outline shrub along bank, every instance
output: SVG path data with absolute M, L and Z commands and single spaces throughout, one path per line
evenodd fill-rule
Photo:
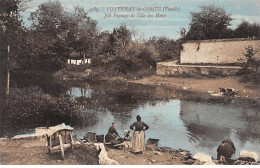
M 3 130 L 2 134 L 6 136 L 12 136 L 25 131 L 24 129 L 27 129 L 44 126 L 49 126 L 56 125 L 61 123 L 65 123 L 71 125 L 76 125 L 81 123 L 81 114 L 79 111 L 79 107 L 78 103 L 74 100 L 66 96 L 54 97 L 50 95 L 46 94 L 38 87 L 30 87 L 22 89 L 16 88 L 12 88 L 10 95 L 3 105 L 2 122 L 1 120 Z

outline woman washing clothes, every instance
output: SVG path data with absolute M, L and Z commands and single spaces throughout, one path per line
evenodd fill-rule
M 134 135 L 132 145 L 132 152 L 137 153 L 142 153 L 145 149 L 145 132 L 143 132 L 149 129 L 149 126 L 145 123 L 141 121 L 141 117 L 139 115 L 136 117 L 137 121 L 133 123 L 130 127 L 130 129 L 134 130 Z

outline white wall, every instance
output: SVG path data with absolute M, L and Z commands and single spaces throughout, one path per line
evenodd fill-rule
M 243 53 L 246 53 L 245 47 L 252 45 L 254 49 L 260 49 L 260 40 L 238 39 L 220 39 L 218 40 L 208 40 L 192 42 L 188 42 L 183 44 L 183 50 L 181 53 L 181 57 L 180 62 L 184 64 L 198 64 L 202 63 L 207 64 L 207 63 L 214 64 L 224 64 L 241 63 L 238 59 L 245 58 Z M 255 56 L 260 59 L 260 50 Z

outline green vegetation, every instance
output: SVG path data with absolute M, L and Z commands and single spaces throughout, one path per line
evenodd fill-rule
M 101 54 L 99 56 L 93 57 L 93 66 L 106 69 L 106 74 L 111 75 L 115 75 L 126 74 L 130 72 L 136 72 L 145 69 L 151 69 L 156 66 L 156 62 L 160 59 L 158 51 L 156 51 L 154 44 L 144 43 L 139 43 L 132 40 L 132 32 L 128 30 L 126 26 L 123 25 L 118 28 L 114 29 L 114 30 L 107 39 L 106 43 L 110 46 Z
M 91 19 L 83 8 L 78 6 L 74 7 L 74 10 L 69 11 L 64 9 L 58 0 L 41 4 L 36 11 L 31 13 L 30 19 L 33 24 L 28 28 L 23 25 L 20 11 L 24 10 L 26 6 L 25 1 L 19 0 L 2 0 L 0 5 L 1 7 L 0 38 L 5 42 L 1 47 L 1 71 L 4 72 L 8 65 L 9 69 L 14 72 L 23 71 L 35 71 L 54 72 L 66 67 L 67 59 L 70 53 L 75 52 L 79 53 L 87 58 L 92 58 L 93 65 L 92 69 L 101 69 L 102 75 L 122 75 L 133 74 L 129 76 L 135 77 L 135 74 L 143 75 L 139 72 L 146 72 L 143 74 L 154 74 L 156 62 L 170 60 L 178 60 L 181 49 L 181 44 L 187 40 L 197 40 L 242 37 L 259 37 L 259 25 L 246 22 L 242 22 L 235 30 L 229 28 L 232 18 L 227 14 L 223 8 L 219 8 L 212 5 L 208 6 L 201 6 L 201 12 L 191 12 L 191 18 L 190 27 L 188 31 L 183 27 L 180 31 L 181 38 L 175 40 L 164 37 L 152 37 L 147 40 L 141 39 L 137 40 L 135 32 L 129 29 L 126 24 L 115 28 L 112 32 L 100 31 L 95 20 Z M 10 60 L 6 65 L 7 46 L 10 45 Z
M 250 83 L 250 82 L 254 84 L 259 85 L 260 83 L 260 81 L 258 69 L 260 65 L 260 60 L 254 57 L 254 55 L 260 50 L 255 48 L 254 48 L 250 45 L 246 47 L 245 48 L 246 53 L 243 53 L 245 57 L 240 61 L 245 61 L 241 63 L 242 68 L 238 73 L 238 75 L 242 75 L 240 76 L 242 77 L 240 81 L 244 83 Z
M 190 28 L 185 38 L 191 40 L 197 40 L 214 39 L 218 39 L 230 37 L 229 35 L 231 30 L 227 28 L 229 26 L 232 19 L 229 13 L 228 15 L 223 8 L 219 8 L 212 5 L 208 6 L 201 6 L 201 11 L 199 12 L 191 12 L 191 17 Z
M 259 65 L 260 67 L 260 60 L 257 60 L 254 56 L 259 50 L 260 49 L 255 49 L 250 45 L 247 47 L 245 47 L 246 51 L 247 52 L 243 55 L 246 57 L 246 62 L 243 67 L 246 69 L 248 69 L 250 67 L 256 70 L 255 71 L 256 73 L 258 70 Z
M 44 93 L 40 88 L 36 87 L 31 87 L 22 89 L 16 88 L 12 89 L 9 98 L 4 105 L 3 110 L 2 121 L 2 125 L 5 129 L 3 130 L 8 131 L 5 135 L 15 135 L 17 130 L 21 131 L 24 128 L 32 128 L 44 126 L 51 126 L 59 124 L 64 123 L 76 126 L 81 124 L 81 114 L 79 111 L 79 106 L 76 101 L 73 100 L 68 97 L 62 96 L 58 97 L 54 97 Z
M 208 5 L 210 6 L 201 6 L 201 11 L 199 12 L 191 12 L 191 21 L 189 25 L 190 27 L 187 33 L 185 28 L 180 29 L 180 34 L 184 40 L 200 40 L 215 39 L 238 38 L 242 38 L 255 37 L 260 38 L 260 25 L 256 23 L 251 24 L 251 23 L 244 21 L 243 21 L 234 30 L 228 27 L 229 26 L 231 25 L 232 17 L 231 19 L 231 14 L 226 13 L 226 11 L 222 8 L 217 7 L 213 5 Z
M 91 79 L 95 79 L 99 76 L 123 76 L 129 78 L 140 78 L 145 75 L 152 75 L 155 71 L 156 62 L 171 60 L 178 60 L 180 55 L 181 48 L 181 44 L 188 40 L 198 40 L 228 38 L 255 37 L 259 38 L 260 25 L 243 21 L 237 28 L 233 30 L 229 27 L 232 20 L 231 15 L 227 13 L 224 9 L 212 5 L 208 6 L 201 6 L 201 11 L 197 12 L 191 12 L 191 21 L 188 30 L 181 28 L 180 33 L 180 38 L 176 40 L 170 39 L 166 37 L 152 37 L 147 40 L 138 38 L 133 30 L 129 29 L 127 25 L 122 25 L 116 28 L 112 32 L 104 31 L 100 31 L 95 20 L 91 19 L 83 7 L 76 6 L 73 10 L 65 10 L 58 0 L 53 0 L 39 5 L 37 10 L 31 13 L 30 19 L 33 24 L 29 27 L 24 26 L 20 12 L 26 8 L 26 1 L 20 0 L 0 0 L 0 40 L 4 43 L 0 47 L 0 64 L 1 78 L 6 79 L 6 72 L 8 68 L 12 73 L 21 72 L 35 72 L 52 73 L 60 70 L 66 68 L 67 59 L 72 52 L 80 53 L 81 57 L 90 58 L 92 59 L 91 69 L 93 69 L 94 77 L 92 74 Z M 6 81 L 1 79 L 1 88 L 5 88 Z M 9 59 L 7 59 L 7 45 L 10 49 Z
M 255 37 L 260 38 L 260 25 L 256 23 L 252 23 L 252 24 L 246 21 L 242 21 L 233 32 L 233 37 L 240 38 Z
M 238 73 L 241 74 L 248 74 L 254 72 L 252 73 L 257 73 L 258 69 L 260 65 L 260 60 L 254 57 L 254 56 L 260 49 L 255 49 L 250 45 L 246 47 L 245 46 L 245 51 L 247 52 L 243 53 L 245 57 L 240 60 L 244 62 L 241 63 L 242 68 L 240 72 Z
M 33 24 L 28 28 L 23 25 L 20 11 L 24 10 L 26 4 L 21 1 L 9 0 L 1 0 L 1 31 L 0 36 L 6 43 L 1 46 L 1 56 L 2 60 L 6 60 L 7 50 L 7 45 L 10 45 L 10 57 L 9 68 L 13 71 L 37 71 L 54 72 L 64 68 L 71 52 L 77 52 L 86 57 L 94 59 L 93 65 L 100 68 L 109 69 L 113 75 L 124 74 L 131 72 L 135 73 L 141 70 L 155 68 L 156 61 L 177 60 L 179 57 L 181 45 L 185 40 L 195 40 L 242 37 L 259 37 L 259 25 L 246 22 L 242 22 L 235 30 L 228 28 L 232 19 L 229 14 L 226 13 L 224 9 L 213 6 L 201 6 L 201 12 L 191 12 L 191 20 L 188 32 L 183 27 L 180 32 L 181 38 L 177 40 L 169 39 L 165 37 L 152 37 L 148 40 L 143 39 L 139 40 L 133 39 L 134 33 L 125 25 L 115 28 L 112 32 L 100 31 L 97 25 L 97 21 L 91 19 L 83 8 L 78 6 L 71 11 L 65 10 L 59 1 L 51 1 L 41 4 L 36 11 L 31 13 L 30 19 Z M 2 68 L 6 68 L 4 62 Z

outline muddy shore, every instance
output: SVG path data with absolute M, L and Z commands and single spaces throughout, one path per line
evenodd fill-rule
M 127 79 L 121 76 L 111 77 L 100 73 L 102 72 L 97 72 L 93 71 L 89 77 L 85 72 L 85 70 L 82 66 L 81 68 L 77 67 L 76 70 L 68 68 L 57 72 L 52 76 L 60 81 L 70 83 L 75 83 L 76 81 L 80 83 L 91 82 L 89 83 L 102 82 L 121 82 L 128 83 L 139 84 L 147 86 L 154 86 L 168 89 L 173 90 L 180 92 L 188 93 L 198 98 L 202 95 L 211 97 L 213 99 L 225 99 L 229 98 L 236 99 L 242 99 L 260 101 L 260 85 L 256 83 L 252 82 L 254 80 L 245 80 L 245 76 L 241 75 L 227 76 L 223 77 L 223 76 L 212 78 L 214 77 L 207 77 L 203 76 L 199 77 L 179 77 L 169 76 L 171 77 L 164 76 L 152 75 L 140 78 L 131 79 Z M 230 97 L 224 96 L 211 96 L 211 93 L 219 93 L 219 88 L 232 88 L 238 91 L 234 95 Z M 170 98 L 177 98 L 173 95 L 170 95 L 168 94 Z M 185 99 L 187 96 L 182 98 Z M 197 94 L 197 96 L 193 95 Z
M 46 145 L 45 138 L 39 137 L 23 137 L 25 138 L 13 139 L 9 140 L 3 139 L 0 140 L 0 164 L 3 165 L 99 165 L 99 152 L 92 143 L 87 145 L 81 141 L 75 138 L 74 140 L 78 142 L 78 143 L 74 145 L 74 148 L 67 151 L 65 151 L 65 160 L 62 160 L 60 152 L 51 154 L 49 154 Z M 130 149 L 115 149 L 108 145 L 105 145 L 108 158 L 115 160 L 118 164 L 123 165 L 200 165 L 209 164 L 220 165 L 219 161 L 214 159 L 210 162 L 206 162 L 202 161 L 192 158 L 190 152 L 180 149 L 176 150 L 166 147 L 162 147 L 155 149 L 146 148 L 143 154 L 133 154 Z M 253 164 L 255 165 L 260 163 L 254 163 L 250 162 L 231 160 L 232 164 L 239 164 L 246 165 Z
M 169 77 L 155 76 L 151 76 L 140 79 L 134 80 L 129 80 L 121 78 L 122 77 L 104 78 L 100 79 L 94 82 L 96 86 L 100 83 L 106 83 L 107 88 L 114 90 L 112 86 L 116 85 L 123 86 L 126 88 L 133 87 L 130 85 L 135 85 L 138 87 L 145 87 L 154 90 L 154 95 L 149 95 L 149 100 L 177 99 L 182 100 L 198 102 L 204 102 L 212 104 L 229 104 L 240 105 L 258 108 L 260 107 L 260 85 L 249 83 L 244 83 L 240 82 L 240 77 L 234 76 L 218 78 L 207 78 L 203 79 L 189 78 Z M 218 96 L 214 96 L 210 93 L 213 93 L 219 94 L 219 87 L 228 88 L 233 88 L 237 90 L 235 94 L 231 96 L 224 95 Z M 88 81 L 90 84 L 94 81 Z M 119 89 L 119 86 L 114 89 Z M 65 81 L 68 82 L 73 82 L 71 81 Z M 134 90 L 131 91 L 134 92 Z
M 140 79 L 134 80 L 126 80 L 118 77 L 112 78 L 105 78 L 106 80 L 113 81 L 119 80 L 120 81 L 126 81 L 132 83 L 140 84 L 144 85 L 157 86 L 172 88 L 173 88 L 180 91 L 180 90 L 203 94 L 208 94 L 212 92 L 216 92 L 215 93 L 219 92 L 219 88 L 232 88 L 238 90 L 238 91 L 232 98 L 242 99 L 255 100 L 260 100 L 260 86 L 252 83 L 245 83 L 241 82 L 241 77 L 237 76 L 222 77 L 216 78 L 202 78 L 200 79 L 196 78 L 192 78 L 170 77 L 165 77 L 154 75 Z
M 61 160 L 61 154 L 59 153 L 49 154 L 46 145 L 45 138 L 37 137 L 28 137 L 19 139 L 3 140 L 5 139 L 0 140 L 0 161 L 1 165 L 65 165 L 95 165 L 99 164 L 98 159 L 98 153 L 99 153 L 93 145 L 76 144 L 72 150 L 65 151 L 65 160 Z M 172 150 L 166 150 L 157 154 L 153 151 L 149 150 L 145 151 L 143 155 L 137 155 L 130 152 L 130 149 L 114 149 L 109 146 L 106 146 L 107 153 L 109 158 L 116 160 L 120 164 L 128 165 L 133 164 L 164 164 L 183 165 L 181 154 L 173 153 L 172 154 Z
M 65 152 L 65 160 L 62 160 L 60 152 L 58 153 L 49 154 L 46 145 L 46 139 L 39 137 L 26 137 L 28 138 L 14 139 L 9 140 L 1 139 L 0 142 L 0 165 L 94 165 L 98 164 L 98 153 L 94 146 L 87 146 L 83 144 L 79 144 L 75 145 L 73 150 L 69 150 Z

